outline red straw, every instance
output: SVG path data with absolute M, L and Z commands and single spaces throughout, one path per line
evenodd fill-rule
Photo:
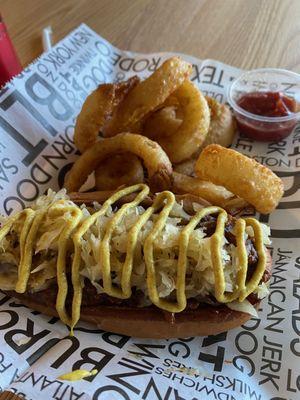
M 22 71 L 22 67 L 18 58 L 15 51 L 9 36 L 5 25 L 0 14 L 0 87 L 4 85 L 10 79 Z

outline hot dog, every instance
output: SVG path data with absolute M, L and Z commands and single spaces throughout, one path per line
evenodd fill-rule
M 42 196 L 35 205 L 3 220 L 0 232 L 0 289 L 20 299 L 23 304 L 49 315 L 57 316 L 73 330 L 79 320 L 90 322 L 105 330 L 132 336 L 154 338 L 165 338 L 215 334 L 241 325 L 253 315 L 261 299 L 268 293 L 267 284 L 271 275 L 271 258 L 265 245 L 269 244 L 267 227 L 252 218 L 236 218 L 220 207 L 210 206 L 207 202 L 193 196 L 174 196 L 169 190 L 152 196 L 147 185 L 139 184 L 113 192 L 67 195 L 62 191 Z

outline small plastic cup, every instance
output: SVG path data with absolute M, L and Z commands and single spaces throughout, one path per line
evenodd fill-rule
M 300 119 L 300 75 L 290 71 L 282 69 L 266 68 L 252 70 L 244 73 L 237 79 L 233 81 L 227 92 L 227 99 L 234 112 L 240 132 L 253 139 L 261 141 L 278 141 L 288 136 L 294 129 L 297 123 Z M 245 110 L 238 105 L 238 102 L 244 94 L 256 92 L 279 92 L 286 96 L 294 99 L 298 104 L 297 110 L 285 116 L 269 116 L 257 115 Z

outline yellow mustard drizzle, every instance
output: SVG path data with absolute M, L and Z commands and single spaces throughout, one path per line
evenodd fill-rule
M 80 370 L 75 370 L 69 373 L 64 374 L 60 375 L 57 379 L 71 381 L 77 381 L 87 377 L 93 376 L 97 374 L 98 372 L 98 370 L 94 369 L 91 371 L 86 370 L 82 370 L 78 369 Z
M 134 226 L 129 229 L 127 237 L 126 257 L 121 270 L 121 283 L 119 287 L 113 284 L 111 276 L 110 251 L 110 243 L 112 234 L 129 210 L 139 205 L 149 193 L 149 187 L 144 184 L 137 184 L 114 193 L 102 206 L 100 210 L 84 219 L 81 209 L 77 206 L 64 200 L 59 200 L 50 206 L 37 210 L 27 209 L 9 218 L 7 223 L 0 229 L 0 241 L 8 234 L 14 223 L 24 217 L 24 222 L 20 235 L 21 256 L 17 282 L 15 290 L 21 293 L 26 291 L 30 274 L 34 245 L 40 224 L 47 214 L 54 218 L 68 213 L 69 218 L 63 220 L 65 225 L 59 237 L 57 261 L 57 278 L 58 290 L 56 302 L 57 313 L 62 321 L 71 327 L 71 334 L 80 317 L 80 311 L 82 299 L 83 279 L 80 274 L 82 263 L 81 252 L 84 235 L 100 216 L 105 216 L 110 207 L 125 196 L 136 193 L 134 200 L 126 203 L 118 209 L 107 223 L 100 242 L 99 251 L 99 260 L 102 270 L 104 292 L 111 296 L 123 299 L 131 297 L 131 278 L 135 250 L 140 231 L 155 212 L 156 217 L 143 245 L 144 260 L 146 265 L 148 294 L 151 302 L 160 308 L 170 312 L 179 312 L 185 309 L 187 302 L 185 291 L 186 272 L 188 259 L 187 253 L 191 234 L 204 217 L 217 214 L 216 228 L 214 234 L 210 238 L 211 259 L 215 282 L 214 295 L 221 304 L 237 300 L 241 302 L 256 289 L 263 275 L 266 265 L 266 254 L 263 242 L 262 229 L 259 222 L 253 218 L 237 219 L 234 228 L 236 240 L 238 267 L 232 292 L 226 292 L 223 260 L 222 253 L 225 238 L 224 234 L 227 217 L 227 212 L 220 207 L 212 206 L 199 210 L 181 230 L 178 242 L 178 260 L 176 282 L 176 302 L 160 298 L 157 288 L 154 251 L 156 240 L 166 225 L 167 220 L 176 200 L 173 193 L 166 191 L 158 194 L 152 205 L 139 215 Z M 245 241 L 245 231 L 247 226 L 252 227 L 254 234 L 254 243 L 258 256 L 258 263 L 252 276 L 246 283 L 248 259 Z M 71 317 L 67 312 L 65 306 L 68 290 L 68 283 L 66 275 L 67 242 L 73 238 L 74 250 L 71 273 L 73 292 Z
M 150 299 L 152 303 L 163 309 L 173 312 L 174 304 L 164 299 L 160 299 L 158 294 L 156 282 L 155 265 L 153 250 L 155 240 L 164 227 L 167 219 L 170 213 L 175 202 L 175 196 L 170 192 L 164 192 L 161 194 L 165 197 L 166 201 L 165 205 L 159 214 L 157 220 L 154 225 L 152 229 L 145 240 L 143 248 L 145 261 L 147 272 L 147 282 L 148 294 Z M 180 266 L 178 264 L 177 278 L 180 274 L 179 270 Z
M 251 226 L 253 228 L 255 240 L 255 246 L 258 256 L 258 263 L 254 272 L 250 280 L 246 283 L 243 292 L 242 290 L 238 301 L 242 301 L 250 294 L 255 290 L 259 283 L 266 267 L 267 259 L 266 251 L 265 250 L 263 240 L 262 229 L 260 223 L 256 219 L 252 218 L 245 218 L 247 226 Z M 244 278 L 244 283 L 246 280 Z M 247 273 L 247 269 L 245 273 Z
M 33 252 L 33 247 L 38 230 L 43 218 L 48 211 L 44 209 L 36 212 L 32 221 L 32 223 L 26 237 L 25 243 L 23 249 L 23 255 L 21 258 L 19 268 L 18 280 L 16 284 L 15 291 L 19 293 L 23 293 L 26 291 L 27 283 L 29 279 L 31 269 Z
M 132 268 L 133 256 L 137 240 L 138 230 L 135 230 L 135 236 L 130 235 L 127 247 L 127 254 L 129 253 L 130 258 L 128 257 L 124 264 L 122 269 L 121 288 L 113 287 L 111 276 L 110 253 L 110 243 L 113 232 L 129 210 L 136 207 L 146 197 L 149 192 L 148 186 L 141 185 L 136 187 L 141 191 L 134 200 L 123 205 L 114 215 L 111 220 L 100 245 L 100 256 L 102 261 L 103 281 L 103 287 L 105 292 L 111 296 L 124 299 L 130 297 L 131 293 L 131 287 L 129 290 L 127 277 L 130 277 Z M 140 229 L 143 224 L 139 224 Z
M 58 291 L 56 301 L 56 309 L 61 320 L 67 325 L 71 326 L 72 322 L 72 318 L 68 316 L 65 307 L 66 299 L 68 291 L 68 285 L 66 273 L 67 243 L 75 227 L 79 224 L 82 217 L 82 211 L 78 207 L 74 205 L 67 208 L 71 218 L 65 221 L 65 226 L 62 232 L 59 237 L 58 251 L 57 264 L 57 277 Z M 58 202 L 52 207 L 52 211 L 57 211 L 59 214 L 65 211 L 62 203 Z

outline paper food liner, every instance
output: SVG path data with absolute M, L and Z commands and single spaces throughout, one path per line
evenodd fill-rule
M 88 325 L 80 324 L 75 328 L 75 337 L 70 337 L 66 328 L 58 319 L 44 316 L 23 306 L 18 302 L 2 294 L 0 298 L 0 391 L 9 390 L 26 399 L 62 399 L 125 400 L 146 399 L 161 400 L 240 399 L 267 400 L 300 399 L 300 381 L 300 251 L 300 126 L 289 137 L 277 143 L 258 143 L 244 137 L 236 137 L 232 147 L 269 167 L 284 180 L 285 194 L 276 211 L 270 216 L 257 215 L 260 220 L 270 225 L 272 229 L 273 274 L 269 296 L 262 302 L 258 318 L 253 318 L 240 328 L 214 336 L 159 340 L 135 339 L 98 330 Z M 135 74 L 143 78 L 149 75 L 166 59 L 175 53 L 140 54 L 119 50 L 85 25 L 80 26 L 27 68 L 0 92 L 0 207 L 3 214 L 7 215 L 28 205 L 50 187 L 56 190 L 62 187 L 64 176 L 77 156 L 72 138 L 75 119 L 86 96 L 101 83 L 124 80 Z M 192 80 L 204 93 L 222 102 L 226 101 L 226 90 L 231 81 L 240 74 L 240 70 L 213 60 L 200 60 L 191 56 L 181 56 L 194 65 Z M 59 375 L 78 368 L 97 369 L 99 374 L 76 382 L 57 380 Z

